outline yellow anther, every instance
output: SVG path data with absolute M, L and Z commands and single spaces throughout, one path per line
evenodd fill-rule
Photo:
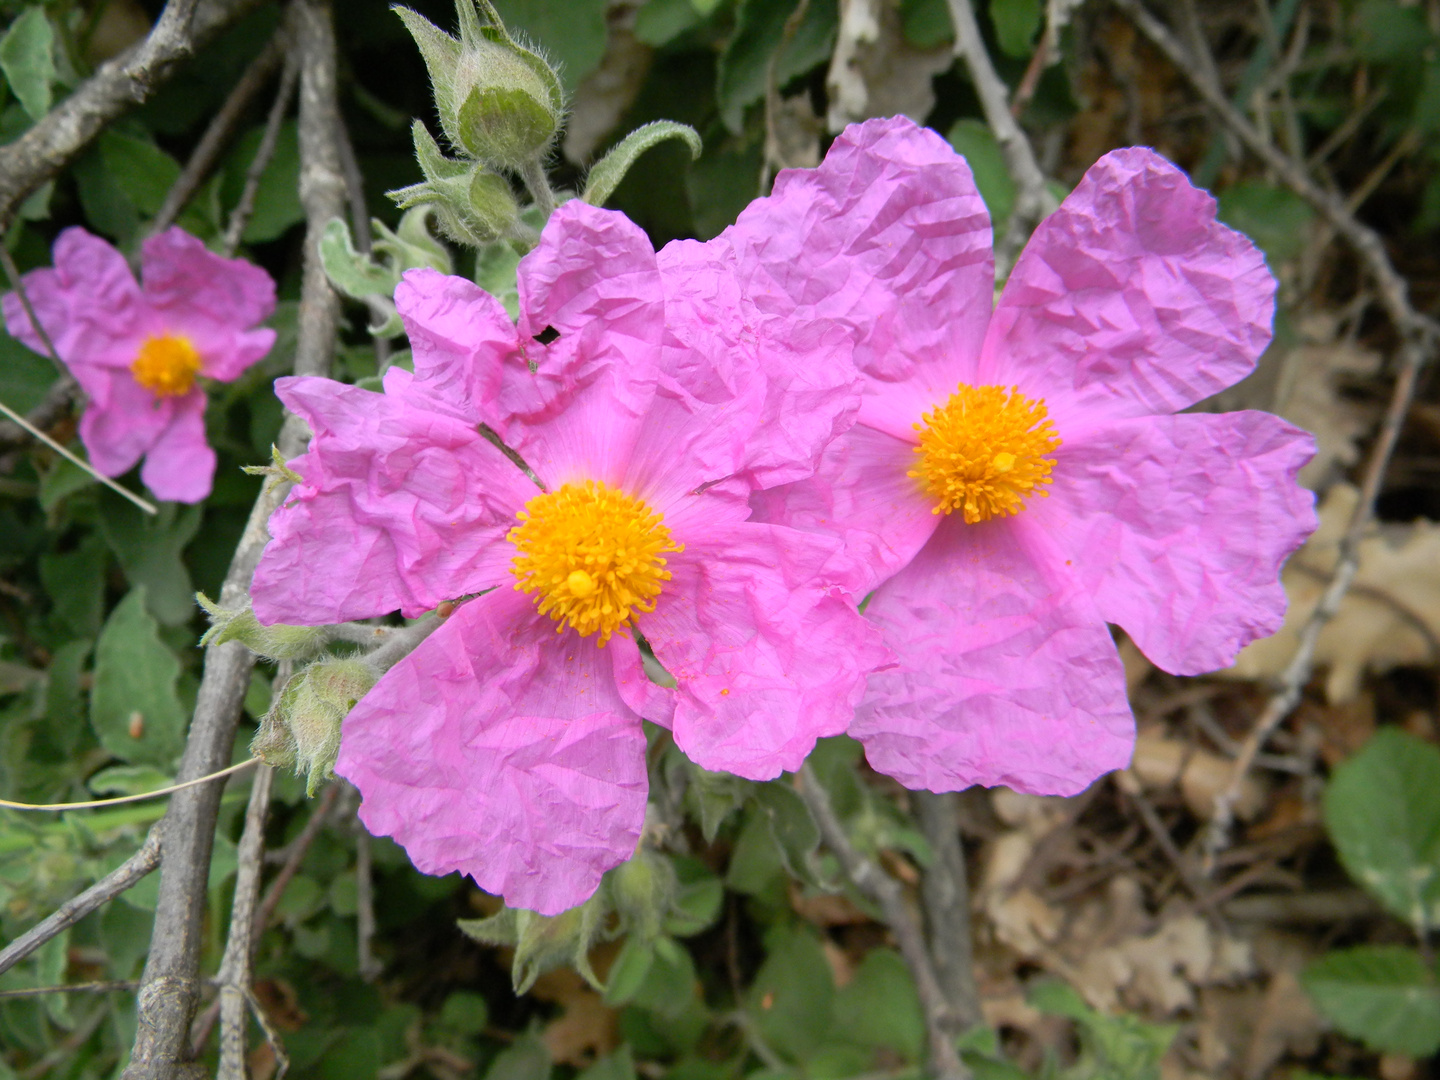
M 507 534 L 518 553 L 511 566 L 519 591 L 539 594 L 538 610 L 558 622 L 557 632 L 570 625 L 583 636 L 598 634 L 601 646 L 636 614 L 653 611 L 664 581 L 671 579 L 663 553 L 684 550 L 672 541 L 662 518 L 644 503 L 597 481 L 586 481 L 533 497 L 517 516 L 521 523 Z
M 137 383 L 159 397 L 182 396 L 190 392 L 201 369 L 201 358 L 190 340 L 184 337 L 165 335 L 158 337 L 150 337 L 145 340 L 131 366 L 131 372 Z
M 926 414 L 915 428 L 920 434 L 920 444 L 914 451 L 922 457 L 918 468 L 910 472 L 937 501 L 934 514 L 962 510 L 965 522 L 973 524 L 997 516 L 1014 515 L 1024 508 L 1024 500 L 1033 494 L 1046 495 L 1054 460 L 1046 456 L 1062 445 L 1042 400 L 1030 400 L 1013 387 L 960 385 L 947 402 Z

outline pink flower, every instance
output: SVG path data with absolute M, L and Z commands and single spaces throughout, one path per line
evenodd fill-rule
M 272 535 L 253 581 L 254 608 L 261 622 L 323 623 L 400 611 L 409 616 L 470 595 L 429 639 L 388 673 L 346 718 L 336 770 L 363 791 L 362 819 L 374 833 L 396 837 L 422 872 L 462 871 L 512 904 L 552 914 L 585 900 L 607 869 L 631 856 L 643 825 L 647 786 L 642 716 L 671 728 L 677 744 L 699 764 L 763 780 L 798 767 L 818 737 L 843 732 L 884 649 L 836 582 L 840 541 L 749 520 L 748 495 L 760 485 L 806 476 L 826 441 L 859 404 L 844 335 L 811 320 L 793 299 L 765 284 L 773 267 L 748 253 L 753 234 L 740 227 L 711 244 L 674 244 L 657 257 L 643 233 L 621 215 L 572 202 L 558 210 L 518 272 L 522 317 L 512 325 L 498 301 L 465 280 L 423 269 L 409 272 L 395 295 L 415 353 L 415 373 L 388 371 L 383 395 L 316 378 L 280 379 L 277 392 L 314 430 L 310 451 L 290 463 L 305 479 L 271 522 Z M 678 685 L 667 691 L 645 679 L 630 625 L 638 626 Z M 486 436 L 493 431 L 535 473 L 536 483 Z M 782 372 L 766 377 L 761 354 Z
M 140 478 L 162 500 L 198 503 L 210 493 L 216 459 L 204 437 L 205 394 L 200 377 L 229 383 L 268 353 L 276 337 L 273 329 L 253 327 L 274 312 L 275 288 L 268 274 L 248 262 L 214 255 L 197 239 L 175 226 L 142 245 L 143 287 L 138 285 L 123 256 L 114 247 L 77 226 L 62 231 L 53 248 L 54 267 L 25 274 L 24 285 L 36 315 L 64 363 L 89 398 L 78 430 L 93 467 L 104 476 L 120 476 L 145 457 Z M 48 352 L 14 292 L 3 296 L 4 319 L 10 334 L 38 353 Z
M 995 305 L 990 221 L 965 163 L 938 137 L 898 117 L 849 128 L 818 170 L 780 174 L 772 200 L 794 220 L 816 220 L 834 243 L 795 249 L 792 269 L 797 278 L 825 274 L 834 286 L 815 312 L 852 325 L 865 396 L 856 425 L 829 445 L 815 478 L 755 495 L 758 518 L 841 535 L 863 572 L 852 584 L 900 662 L 874 675 L 850 732 L 864 743 L 871 765 L 911 787 L 941 791 L 1001 783 L 1031 793 L 1072 794 L 1131 758 L 1134 734 L 1121 665 L 1106 622 L 1118 624 L 1155 664 L 1175 674 L 1195 674 L 1229 665 L 1243 644 L 1280 628 L 1285 603 L 1278 568 L 1316 526 L 1311 497 L 1294 479 L 1314 451 L 1311 436 L 1262 412 L 1173 414 L 1244 378 L 1270 339 L 1274 282 L 1251 242 L 1216 222 L 1213 199 L 1149 149 L 1124 149 L 1106 155 L 1034 234 Z

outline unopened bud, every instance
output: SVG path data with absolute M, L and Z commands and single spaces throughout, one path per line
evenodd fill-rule
M 482 246 L 509 235 L 516 228 L 520 212 L 508 181 L 480 164 L 446 158 L 421 122 L 417 121 L 412 127 L 417 159 L 426 178 L 424 182 L 388 193 L 401 209 L 426 208 L 433 210 L 441 231 L 457 242 L 475 246 Z
M 201 646 L 238 641 L 258 655 L 271 660 L 306 659 L 317 654 L 324 649 L 329 639 L 324 628 L 277 624 L 265 626 L 258 622 L 249 603 L 234 609 L 224 608 L 201 593 L 195 593 L 197 602 L 207 613 L 212 625 L 200 639 Z
M 620 916 L 622 928 L 628 933 L 644 940 L 652 940 L 659 936 L 663 923 L 674 903 L 678 886 L 676 873 L 669 859 L 650 849 L 642 843 L 630 860 L 610 870 L 606 877 L 611 899 Z
M 395 9 L 420 48 L 431 77 L 438 112 L 448 140 L 471 157 L 497 167 L 517 169 L 536 158 L 554 138 L 563 118 L 563 92 L 556 72 L 539 54 L 516 41 L 507 31 L 490 3 L 484 3 L 484 23 L 471 0 L 456 0 L 461 33 L 458 41 L 415 12 L 402 7 Z
M 338 756 L 342 723 L 346 716 L 377 680 L 376 671 L 360 659 L 323 660 L 299 671 L 289 680 L 264 720 L 252 744 L 252 752 L 274 767 L 292 767 L 307 778 L 307 795 L 313 795 L 321 783 L 333 777 L 333 766 Z
M 597 990 L 604 987 L 591 968 L 588 957 L 590 949 L 605 936 L 605 923 L 609 908 L 604 898 L 604 890 L 600 890 L 583 904 L 554 916 L 545 916 L 523 909 L 506 908 L 490 918 L 457 921 L 460 929 L 473 939 L 489 944 L 514 946 L 512 981 L 516 995 L 525 993 L 544 971 L 569 963 Z

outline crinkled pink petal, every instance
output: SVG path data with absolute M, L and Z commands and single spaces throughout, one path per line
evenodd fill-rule
M 846 327 L 798 309 L 786 317 L 762 311 L 751 291 L 770 288 L 755 267 L 739 262 L 728 232 L 706 243 L 679 240 L 666 246 L 657 257 L 666 291 L 666 345 L 663 364 L 669 378 L 709 412 L 702 457 L 704 476 L 682 473 L 682 463 L 672 459 L 669 476 L 664 469 L 664 453 L 654 453 L 655 487 L 681 487 L 734 472 L 743 473 L 752 485 L 767 486 L 808 475 L 827 440 L 851 424 L 858 404 L 858 381 L 850 359 L 851 342 Z M 649 427 L 664 436 L 666 418 L 657 415 Z
M 450 412 L 472 424 L 483 423 L 502 428 L 512 410 L 524 407 L 525 400 L 507 405 L 502 402 L 518 383 L 520 394 L 531 392 L 528 367 L 517 331 L 500 302 L 468 280 L 423 267 L 405 272 L 394 296 L 414 354 L 414 368 L 417 379 L 412 392 L 423 395 L 435 411 Z
M 686 551 L 670 556 L 667 568 L 673 573 L 653 611 L 637 621 L 662 664 L 678 681 L 673 729 L 677 745 L 700 766 L 761 781 L 798 768 L 819 737 L 843 733 L 864 690 L 866 675 L 888 657 L 873 631 L 835 583 L 840 548 L 834 539 L 768 525 L 740 522 L 685 535 Z
M 1084 593 L 1062 577 L 1048 581 L 1005 518 L 970 526 L 951 514 L 914 561 L 878 589 L 865 609 L 898 657 L 895 665 L 871 675 L 868 691 L 849 732 L 864 744 L 870 765 L 909 787 L 943 791 L 1002 784 L 1032 794 L 1074 795 L 1106 772 L 1127 766 L 1133 749 L 1134 724 L 1126 698 L 1123 668 L 1107 628 Z
M 534 485 L 471 425 L 416 407 L 404 395 L 384 395 L 318 378 L 277 379 L 277 394 L 315 431 L 310 451 L 289 463 L 306 480 L 270 519 L 271 541 L 263 552 L 252 589 L 256 616 L 262 621 L 312 625 L 380 615 L 397 609 L 412 617 L 442 602 L 506 581 L 513 549 L 503 541 L 525 500 L 538 493 Z
M 185 327 L 176 327 L 175 332 L 189 340 L 200 356 L 203 376 L 221 382 L 231 382 L 270 353 L 276 339 L 276 331 L 267 327 L 245 330 L 230 326 L 218 326 L 206 323 L 195 323 Z
M 756 493 L 750 498 L 756 519 L 841 537 L 857 574 L 846 586 L 861 597 L 907 564 L 932 536 L 940 520 L 934 512 L 934 501 L 908 473 L 916 464 L 915 445 L 859 423 L 828 446 L 813 478 Z
M 629 634 L 621 632 L 611 637 L 606 647 L 612 662 L 612 669 L 618 693 L 627 706 L 639 716 L 668 729 L 672 727 L 675 708 L 675 695 L 673 690 L 656 684 L 646 674 L 638 646 Z
M 1108 420 L 1174 412 L 1231 385 L 1250 372 L 1270 339 L 1275 284 L 1260 253 L 1246 237 L 1216 222 L 1214 198 L 1191 185 L 1182 172 L 1147 148 L 1129 148 L 1110 152 L 1092 167 L 1061 207 L 1038 227 L 1017 263 L 995 311 L 977 375 L 979 384 L 1016 385 L 1028 396 L 1043 398 L 1062 438 Z
M 549 487 L 590 479 L 620 486 L 655 387 L 656 365 L 664 324 L 664 297 L 653 250 L 644 232 L 622 215 L 573 200 L 558 209 L 547 224 L 539 244 L 520 263 L 518 275 L 521 314 L 518 328 L 525 355 L 535 369 L 529 379 L 515 380 L 517 393 L 497 404 L 509 414 L 497 417 L 496 430 Z
M 556 635 L 553 622 L 532 612 L 530 599 L 504 587 L 461 606 L 430 638 L 386 674 L 345 720 L 336 772 L 353 782 L 364 796 L 360 816 L 372 833 L 394 837 L 425 874 L 464 873 L 511 905 L 553 916 L 584 901 L 595 891 L 605 871 L 629 858 L 640 838 L 646 798 L 645 741 L 639 721 L 616 694 L 607 656 L 571 631 Z
M 184 398 L 158 397 L 137 383 L 127 371 L 90 367 L 80 384 L 92 395 L 79 423 L 79 434 L 92 467 L 105 476 L 118 476 L 128 471 L 151 449 L 173 423 L 181 402 L 198 396 L 199 409 L 203 414 L 204 392 L 196 389 Z M 81 367 L 73 369 L 78 375 Z
M 185 503 L 201 502 L 210 494 L 216 465 L 216 455 L 206 441 L 204 416 L 207 402 L 204 391 L 196 388 L 186 395 L 175 399 L 171 421 L 147 451 L 141 471 L 141 480 L 160 500 Z
M 851 325 L 855 334 L 854 361 L 865 379 L 861 420 L 900 437 L 938 395 L 942 401 L 971 370 L 980 351 L 993 301 L 993 262 L 990 218 L 966 164 L 938 135 L 900 116 L 850 126 L 836 139 L 819 169 L 781 171 L 771 197 L 754 202 L 722 236 L 732 245 L 749 293 L 766 315 L 810 325 L 831 317 Z
M 247 328 L 265 320 L 274 312 L 276 299 L 274 282 L 264 270 L 242 259 L 222 257 L 209 251 L 199 239 L 178 227 L 172 227 L 146 240 L 142 246 L 142 275 L 145 297 L 150 306 L 172 321 L 177 330 L 195 323 Z
M 1094 599 L 1102 617 L 1123 627 L 1152 661 L 1171 673 L 1192 675 L 1229 666 L 1246 643 L 1276 631 L 1282 623 L 1287 599 L 1279 581 L 1281 564 L 1316 527 L 1312 494 L 1296 484 L 1296 473 L 1315 453 L 1312 437 L 1273 415 L 1258 411 L 1135 419 L 1110 423 L 1064 445 L 1059 452 L 1048 499 L 1036 499 L 1016 523 L 1050 540 Z
M 54 267 L 27 272 L 23 279 L 28 297 L 40 323 L 57 349 L 57 353 L 90 393 L 88 367 L 127 367 L 134 361 L 148 324 L 148 308 L 123 256 L 112 245 L 76 226 L 62 231 L 53 248 Z M 40 334 L 33 328 L 17 293 L 6 293 L 3 304 L 6 324 L 10 334 L 38 353 L 48 353 Z

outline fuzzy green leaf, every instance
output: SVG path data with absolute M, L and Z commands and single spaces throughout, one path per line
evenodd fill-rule
M 1305 969 L 1300 980 L 1319 1010 L 1343 1033 L 1358 1038 L 1376 1050 L 1425 1057 L 1440 1051 L 1440 989 L 1434 972 L 1428 969 L 1416 951 L 1397 946 L 1365 946 L 1329 953 Z
M 631 132 L 591 169 L 582 199 L 592 205 L 601 206 L 608 200 L 639 156 L 666 139 L 682 139 L 690 149 L 692 159 L 698 159 L 703 149 L 701 138 L 692 127 L 677 122 L 661 120 L 649 123 Z

